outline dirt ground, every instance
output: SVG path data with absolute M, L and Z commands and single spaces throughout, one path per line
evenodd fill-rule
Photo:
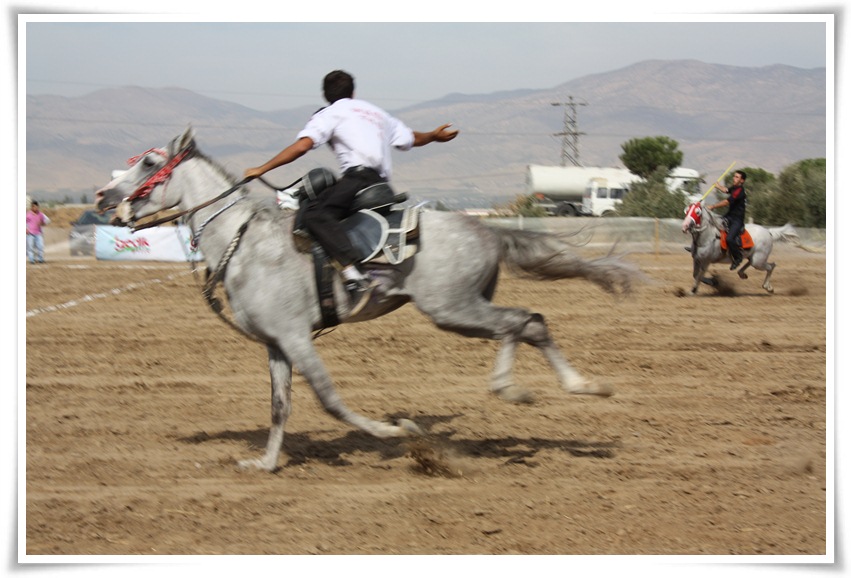
M 495 301 L 524 306 L 544 314 L 555 338 L 580 373 L 609 381 L 616 388 L 613 398 L 570 396 L 562 391 L 540 355 L 529 347 L 519 348 L 516 378 L 538 397 L 533 405 L 507 404 L 486 390 L 498 344 L 439 331 L 411 305 L 374 322 L 339 327 L 316 343 L 347 405 L 374 418 L 411 418 L 428 432 L 420 440 L 378 440 L 326 415 L 298 373 L 279 472 L 240 472 L 236 460 L 261 454 L 269 428 L 269 383 L 265 349 L 224 325 L 207 307 L 188 264 L 107 262 L 62 256 L 26 269 L 26 472 L 25 547 L 26 555 L 230 554 L 522 554 L 809 555 L 818 563 L 829 550 L 826 410 L 832 393 L 826 378 L 826 256 L 783 246 L 776 248 L 775 295 L 761 290 L 762 273 L 741 282 L 720 265 L 713 270 L 735 288 L 735 295 L 719 295 L 704 286 L 697 297 L 682 295 L 690 287 L 690 257 L 680 249 L 629 255 L 653 280 L 629 299 L 614 299 L 586 281 L 539 282 L 503 277 Z

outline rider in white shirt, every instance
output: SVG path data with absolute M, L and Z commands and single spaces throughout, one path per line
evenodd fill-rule
M 304 225 L 311 235 L 341 267 L 350 293 L 366 293 L 370 288 L 368 281 L 356 265 L 360 257 L 339 223 L 349 215 L 356 193 L 371 185 L 389 180 L 391 173 L 391 152 L 393 148 L 405 150 L 435 142 L 448 142 L 457 136 L 458 130 L 449 130 L 450 124 L 445 124 L 426 134 L 414 131 L 379 107 L 362 100 L 354 99 L 354 78 L 346 72 L 338 70 L 327 74 L 323 82 L 323 94 L 330 105 L 317 111 L 297 136 L 296 141 L 263 165 L 245 170 L 245 178 L 257 178 L 271 170 L 294 161 L 313 149 L 327 143 L 336 155 L 342 174 L 341 178 L 314 199 L 309 200 L 303 214 Z

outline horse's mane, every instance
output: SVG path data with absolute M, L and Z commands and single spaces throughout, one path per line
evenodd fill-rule
M 707 221 L 709 221 L 708 225 L 718 230 L 724 230 L 723 221 L 723 217 L 716 216 L 713 212 L 704 207 L 703 212 L 707 216 Z
M 196 144 L 195 149 L 195 156 L 203 160 L 216 170 L 215 171 L 227 181 L 232 186 L 237 184 L 239 180 L 226 170 L 223 166 L 200 150 Z

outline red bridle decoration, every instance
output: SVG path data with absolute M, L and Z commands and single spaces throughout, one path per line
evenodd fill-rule
M 701 217 L 702 209 L 700 203 L 693 203 L 686 208 L 685 215 L 685 219 L 691 218 L 695 225 L 695 226 L 699 227 L 701 223 Z
M 183 161 L 192 149 L 188 147 L 173 157 L 160 169 L 155 173 L 132 194 L 125 200 L 130 201 L 149 196 L 155 187 L 166 182 L 171 176 L 173 171 L 179 163 Z M 167 156 L 166 152 L 160 149 L 150 149 L 144 153 L 128 159 L 128 164 L 131 166 L 135 165 L 139 160 L 151 152 L 155 152 L 163 156 Z

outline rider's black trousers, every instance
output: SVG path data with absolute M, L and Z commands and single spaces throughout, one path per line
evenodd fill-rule
M 363 257 L 351 244 L 340 222 L 351 214 L 351 207 L 357 193 L 368 186 L 384 181 L 377 172 L 370 169 L 359 169 L 347 171 L 335 184 L 321 192 L 316 199 L 309 200 L 303 214 L 303 224 L 311 235 L 325 250 L 335 260 L 344 267 L 360 261 Z
M 727 242 L 729 254 L 733 263 L 741 261 L 743 252 L 742 247 L 741 236 L 744 231 L 744 221 L 740 219 L 728 218 L 727 221 Z

